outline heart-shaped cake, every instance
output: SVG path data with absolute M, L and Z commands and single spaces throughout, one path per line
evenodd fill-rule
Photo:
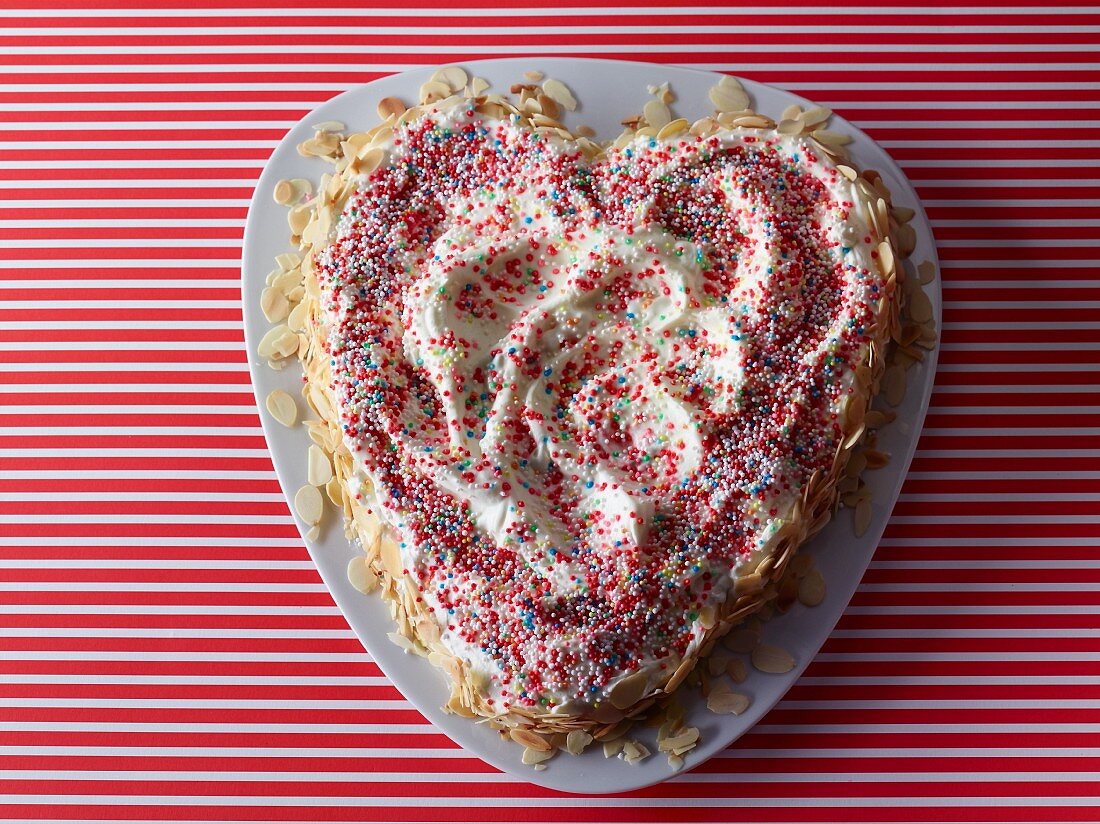
M 340 504 L 365 553 L 351 569 L 364 591 L 379 586 L 392 605 L 396 642 L 431 659 L 451 679 L 451 711 L 486 719 L 537 754 L 612 735 L 679 686 L 716 640 L 772 599 L 797 547 L 830 518 L 849 451 L 860 441 L 888 342 L 899 335 L 894 233 L 911 231 L 891 215 L 882 183 L 844 164 L 838 141 L 817 130 L 829 113 L 798 112 L 778 123 L 754 113 L 736 82 L 725 81 L 711 98 L 729 110 L 690 124 L 649 109 L 610 147 L 568 132 L 555 118 L 573 98 L 564 88 L 518 86 L 519 103 L 456 79 L 452 69 L 437 76 L 416 108 L 383 100 L 381 126 L 346 138 L 323 127 L 302 150 L 337 163 L 316 197 L 293 207 L 289 220 L 302 250 L 299 292 L 272 311 L 291 315 L 260 344 L 265 356 L 303 358 L 308 398 L 321 420 L 312 424 L 311 482 Z M 315 524 L 322 501 L 314 485 L 299 494 L 298 511 Z

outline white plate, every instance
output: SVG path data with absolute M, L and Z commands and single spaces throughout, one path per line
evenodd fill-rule
M 909 371 L 909 387 L 897 421 L 880 433 L 879 448 L 893 455 L 888 466 L 870 476 L 874 486 L 873 520 L 865 536 L 854 538 L 851 514 L 844 510 L 804 551 L 812 552 L 829 588 L 825 602 L 811 610 L 799 605 L 765 625 L 764 641 L 785 647 L 796 657 L 797 667 L 786 675 L 768 675 L 753 670 L 738 690 L 753 696 L 751 708 L 740 716 L 710 714 L 696 689 L 683 691 L 687 722 L 701 728 L 701 744 L 686 756 L 685 769 L 698 765 L 745 733 L 781 698 L 820 649 L 851 598 L 881 536 L 911 460 L 926 412 L 935 369 L 936 352 Z M 520 764 L 521 749 L 485 726 L 441 712 L 447 697 L 444 676 L 421 658 L 405 654 L 386 637 L 394 628 L 381 598 L 361 595 L 347 581 L 345 569 L 356 549 L 348 545 L 331 509 L 320 540 L 306 544 L 327 588 L 372 657 L 407 698 L 442 731 L 472 754 L 516 777 L 559 790 L 583 793 L 622 792 L 659 782 L 676 773 L 653 745 L 653 729 L 637 731 L 655 755 L 633 767 L 617 759 L 606 760 L 597 746 L 577 758 L 561 753 L 541 772 Z M 276 373 L 254 354 L 256 345 L 269 326 L 259 308 L 259 298 L 274 255 L 289 250 L 286 209 L 273 203 L 273 188 L 280 179 L 302 177 L 316 180 L 328 165 L 298 156 L 295 145 L 312 135 L 311 124 L 329 120 L 343 121 L 353 130 L 373 126 L 377 101 L 390 95 L 414 102 L 433 69 L 417 69 L 354 88 L 318 107 L 290 131 L 275 150 L 259 180 L 249 210 L 244 240 L 243 285 L 245 334 L 253 385 L 275 468 L 288 500 L 306 481 L 307 432 L 301 427 L 290 430 L 270 418 L 263 400 L 277 387 L 297 395 L 302 373 L 293 366 Z M 567 125 L 589 124 L 605 139 L 621 132 L 620 119 L 640 111 L 649 98 L 646 87 L 669 81 L 677 97 L 673 113 L 691 120 L 713 111 L 706 95 L 719 76 L 708 72 L 652 64 L 576 58 L 525 58 L 476 61 L 462 64 L 470 74 L 489 79 L 494 90 L 505 91 L 531 69 L 566 82 L 580 101 L 580 109 L 566 118 Z M 917 196 L 896 163 L 868 137 L 838 117 L 828 127 L 854 136 L 850 151 L 859 166 L 881 171 L 897 204 L 914 208 L 919 243 L 911 260 L 938 262 L 929 224 Z M 775 117 L 792 102 L 808 107 L 809 101 L 773 87 L 743 80 L 758 111 Z M 939 328 L 941 305 L 938 279 L 927 289 Z

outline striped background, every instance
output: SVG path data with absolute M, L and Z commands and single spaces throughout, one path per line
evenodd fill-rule
M 795 821 L 1075 821 L 1100 819 L 1100 283 L 1100 54 L 1100 8 L 1087 6 L 1013 7 L 977 0 L 966 7 L 766 7 L 618 5 L 569 0 L 519 10 L 422 0 L 407 8 L 273 8 L 256 0 L 192 0 L 152 12 L 124 0 L 93 0 L 45 10 L 0 10 L 0 751 L 0 820 L 524 822 Z M 295 532 L 265 450 L 242 352 L 238 267 L 246 204 L 263 163 L 284 130 L 311 108 L 346 88 L 413 65 L 525 53 L 635 58 L 724 70 L 791 89 L 836 109 L 883 143 L 915 183 L 933 220 L 944 265 L 945 328 L 938 382 L 921 447 L 881 548 L 841 626 L 784 702 L 732 749 L 681 779 L 624 798 L 578 799 L 509 780 L 452 746 L 402 700 L 363 653 L 321 585 Z

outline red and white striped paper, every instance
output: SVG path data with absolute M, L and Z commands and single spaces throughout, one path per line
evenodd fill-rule
M 516 10 L 497 0 L 474 7 L 424 0 L 406 8 L 272 7 L 258 0 L 190 0 L 151 10 L 125 0 L 92 0 L 0 12 L 0 753 L 0 820 L 521 822 L 808 821 L 1054 822 L 1100 819 L 1100 389 L 1100 139 L 1100 7 L 996 4 L 772 8 L 565 0 Z M 788 88 L 835 109 L 874 136 L 902 164 L 930 211 L 944 267 L 945 324 L 936 392 L 911 475 L 872 567 L 836 632 L 789 696 L 747 737 L 691 774 L 627 797 L 578 799 L 508 779 L 455 747 L 409 706 L 365 655 L 323 588 L 294 529 L 265 450 L 243 353 L 238 263 L 247 201 L 266 157 L 287 128 L 319 103 L 352 86 L 415 65 L 514 55 L 581 55 L 669 62 L 725 71 Z

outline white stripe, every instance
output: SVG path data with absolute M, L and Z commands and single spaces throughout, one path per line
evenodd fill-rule
M 225 470 L 205 469 L 201 470 L 165 469 L 140 469 L 113 470 L 103 469 L 87 470 L 66 468 L 62 470 L 36 470 L 18 469 L 4 470 L 8 480 L 27 479 L 105 480 L 110 479 L 137 480 L 179 480 L 188 479 L 217 480 L 256 480 L 275 481 L 277 477 L 274 471 L 254 470 Z
M 37 405 L 5 404 L 3 408 L 6 413 L 32 415 L 65 414 L 70 411 L 74 414 L 87 415 L 143 414 L 208 415 L 256 415 L 256 405 L 194 405 L 182 407 L 178 404 L 85 404 L 79 396 L 66 399 L 64 405 L 53 404 Z M 112 430 L 120 433 L 128 428 L 146 429 L 138 424 L 133 427 L 66 427 L 59 428 L 81 432 L 91 429 L 98 431 Z M 257 432 L 255 428 L 232 428 L 212 427 L 212 431 L 223 432 L 232 429 L 239 433 Z M 167 427 L 164 432 L 179 431 L 184 427 Z M 59 430 L 51 428 L 51 433 Z M 104 391 L 101 387 L 95 391 Z
M 86 83 L 21 83 L 20 88 L 32 92 L 85 92 L 93 82 L 97 92 L 155 92 L 166 93 L 220 91 L 236 92 L 271 91 L 269 82 L 200 82 L 110 83 L 90 78 Z M 895 91 L 898 82 L 834 82 L 830 81 L 796 82 L 779 79 L 772 82 L 791 91 L 810 90 L 819 93 L 823 91 Z M 1065 92 L 1065 81 L 1003 81 L 983 80 L 983 88 L 989 91 L 1011 92 L 1015 90 Z M 319 81 L 315 83 L 305 82 L 280 82 L 279 89 L 288 94 L 305 91 L 325 96 L 355 88 L 361 83 L 350 81 L 341 82 Z M 917 82 L 909 79 L 906 83 L 908 89 L 930 90 L 973 91 L 973 81 L 945 82 Z M 438 65 L 438 60 L 430 63 L 374 64 L 359 67 L 382 75 Z M 680 63 L 684 67 L 715 71 L 757 71 L 759 66 L 751 64 L 703 63 Z M 1075 91 L 1089 91 L 1100 89 L 1100 82 L 1080 81 L 1073 84 Z M 1100 161 L 1061 160 L 1060 165 L 1079 166 L 1100 164 Z M 249 165 L 244 161 L 221 161 L 222 166 Z M 572 49 L 577 53 L 589 53 L 594 46 L 583 46 Z M 1067 33 L 1079 33 L 1089 27 L 1067 27 Z M 622 51 L 641 51 L 631 44 L 616 48 Z M 1011 165 L 1017 168 L 1020 161 L 999 161 L 997 165 Z M 529 53 L 530 46 L 515 47 L 515 53 Z M 463 45 L 451 53 L 467 53 L 470 47 Z M 908 69 L 924 71 L 924 67 L 905 64 Z M 13 168 L 25 168 L 25 164 L 15 160 Z M 676 50 L 675 45 L 660 48 L 664 52 Z M 821 64 L 809 64 L 808 70 L 819 69 Z M 139 166 L 152 165 L 142 161 L 130 161 Z M 1044 27 L 1044 32 L 1055 33 L 1055 27 Z M 751 33 L 755 27 L 743 27 L 742 32 Z M 765 27 L 761 33 L 772 33 L 775 29 Z M 980 163 L 967 160 L 959 163 L 976 165 Z M 1026 34 L 1035 30 L 1030 27 L 1022 27 Z M 346 74 L 347 66 L 341 63 L 340 71 Z M 965 27 L 952 27 L 952 31 L 963 31 Z M 942 161 L 929 161 L 930 165 L 940 165 Z M 177 165 L 177 161 L 164 161 L 168 165 Z M 270 72 L 272 67 L 266 65 L 262 71 Z M 1084 64 L 1088 70 L 1094 68 L 1094 64 Z M 207 165 L 207 161 L 193 161 L 197 164 Z M 974 27 L 983 32 L 990 30 L 983 27 Z M 263 161 L 252 161 L 253 165 L 262 165 Z M 503 54 L 502 50 L 494 48 L 492 52 Z M 67 168 L 78 168 L 67 161 Z M 1043 165 L 1029 160 L 1031 166 Z M 234 71 L 239 67 L 231 66 L 229 71 Z M 1018 64 L 1008 64 L 1017 69 Z
M 151 319 L 118 321 L 120 320 L 100 321 L 82 319 L 78 321 L 69 321 L 65 323 L 66 328 L 89 330 L 95 329 L 114 330 L 121 328 L 132 329 L 146 329 L 239 330 L 243 328 L 242 322 L 238 321 L 189 320 L 179 321 L 157 320 Z M 60 322 L 55 321 L 4 321 L 5 328 L 11 330 L 56 330 Z M 175 342 L 175 348 L 182 348 L 190 344 L 186 342 Z M 111 342 L 101 341 L 104 345 Z
M 297 606 L 284 607 L 261 605 L 240 606 L 236 605 L 162 605 L 158 604 L 144 605 L 98 604 L 91 605 L 75 604 L 51 604 L 48 611 L 52 615 L 214 615 L 277 616 L 320 616 L 333 617 L 341 614 L 337 607 Z M 42 605 L 0 604 L 0 614 L 41 615 Z M 1 676 L 0 683 L 23 683 L 19 681 L 4 680 L 9 676 Z M 10 676 L 22 678 L 35 678 L 47 676 Z M 62 676 L 68 678 L 82 676 Z M 133 676 L 123 676 L 127 679 Z
M 0 383 L 0 394 L 30 394 L 63 392 L 81 395 L 103 393 L 119 393 L 123 392 L 149 394 L 162 393 L 179 393 L 183 394 L 206 393 L 228 394 L 251 393 L 252 387 L 247 384 L 222 383 L 216 384 L 149 384 L 135 383 L 69 384 L 39 383 Z M 145 407 L 149 411 L 171 409 L 178 410 L 178 406 L 166 404 Z M 255 405 L 244 407 L 232 407 L 220 406 L 215 408 L 222 411 L 248 409 L 255 411 Z M 121 404 L 113 408 L 117 410 L 131 409 L 136 411 L 138 408 Z M 193 374 L 198 372 L 194 364 L 189 364 L 187 372 Z M 43 371 L 42 375 L 50 375 L 51 371 Z M 67 405 L 73 402 L 67 400 Z
M 491 7 L 443 6 L 420 9 L 406 6 L 386 7 L 310 7 L 307 14 L 312 17 L 447 17 L 476 18 L 539 16 L 561 16 L 700 15 L 784 15 L 801 16 L 822 14 L 821 6 L 685 6 L 622 7 L 609 10 L 607 6 L 557 8 L 552 6 L 514 7 Z M 248 20 L 254 17 L 273 18 L 304 15 L 300 8 L 225 8 L 207 7 L 198 12 L 193 8 L 172 8 L 155 7 L 148 11 L 142 10 L 143 17 L 156 18 L 191 17 L 198 15 L 212 18 L 223 17 Z M 939 6 L 901 6 L 883 8 L 881 16 L 918 14 L 931 16 L 948 15 L 1034 15 L 1034 7 Z M 5 14 L 14 18 L 83 18 L 118 17 L 121 10 L 114 8 L 79 8 L 80 11 L 30 8 L 6 9 Z M 1043 6 L 1042 14 L 1082 14 L 1088 6 Z M 829 9 L 829 13 L 850 15 L 858 17 L 866 12 L 866 7 L 836 6 Z M 146 30 L 139 27 L 131 31 L 141 32 Z M 95 31 L 94 26 L 81 31 Z
M 138 309 L 190 309 L 201 310 L 240 309 L 242 304 L 241 300 L 212 300 L 195 298 L 184 300 L 163 299 L 147 300 L 140 300 L 113 298 L 103 297 L 110 300 L 110 304 L 104 308 L 115 310 Z M 91 309 L 88 298 L 76 300 L 64 300 L 51 298 L 47 301 L 37 300 L 3 300 L 3 307 L 7 311 L 45 309 L 54 310 Z M 117 326 L 129 326 L 131 321 L 110 321 Z M 125 288 L 134 289 L 136 285 L 132 284 Z M 0 232 L 4 228 L 0 224 Z
M 135 501 L 234 503 L 283 503 L 286 499 L 279 493 L 260 493 L 240 492 L 222 493 L 216 492 L 138 491 L 127 490 L 125 491 L 70 491 L 48 494 L 40 492 L 0 492 L 0 501 L 30 501 L 37 502 L 62 500 L 66 502 L 83 501 L 105 501 L 123 504 Z M 79 565 L 85 562 L 78 559 L 66 560 L 66 566 Z M 11 562 L 0 557 L 0 567 L 10 566 Z M 141 565 L 139 561 L 131 560 L 126 562 Z M 154 561 L 156 565 L 162 562 Z
M 143 351 L 167 351 L 180 354 L 185 358 L 187 350 L 220 351 L 240 351 L 243 343 L 232 341 L 113 341 L 108 340 L 94 341 L 29 341 L 0 342 L 0 351 Z M 248 369 L 245 365 L 232 364 L 219 366 L 217 362 L 208 363 L 186 360 L 185 365 L 199 371 L 209 368 L 221 368 Z M 137 362 L 132 367 L 143 371 L 153 368 L 159 369 L 165 365 L 161 360 L 153 362 Z M 16 364 L 10 365 L 4 364 L 5 369 L 14 368 Z M 87 364 L 87 368 L 94 368 L 94 364 Z M 81 369 L 85 368 L 86 364 L 81 362 Z
M 158 361 L 153 362 L 112 362 L 104 361 L 80 363 L 80 371 L 84 373 L 93 372 L 147 372 L 151 373 L 176 372 L 185 372 L 191 374 L 199 374 L 209 372 L 231 372 L 248 374 L 247 364 L 226 362 L 199 362 L 189 361 L 181 363 Z M 26 363 L 4 363 L 0 372 L 33 372 L 47 376 L 56 373 L 69 374 L 72 369 L 72 362 L 37 361 Z M 246 391 L 250 384 L 239 384 Z M 173 343 L 176 349 L 180 348 L 179 343 Z M 37 381 L 29 386 L 40 386 Z M 238 384 L 224 384 L 228 386 L 238 386 Z M 146 384 L 132 384 L 137 387 Z M 187 385 L 180 383 L 179 388 Z
M 187 259 L 183 258 L 163 258 L 145 257 L 137 259 L 82 258 L 74 256 L 59 260 L 35 259 L 4 261 L 10 264 L 9 268 L 27 269 L 42 268 L 53 270 L 97 268 L 98 269 L 129 269 L 180 268 L 184 269 L 201 268 L 223 268 L 240 271 L 241 263 L 239 258 L 216 259 L 208 258 Z
M 163 289 L 217 290 L 221 289 L 239 291 L 241 287 L 241 280 L 223 280 L 205 279 L 182 282 L 175 276 L 137 280 L 99 278 L 90 276 L 80 279 L 20 280 L 8 280 L 0 279 L 0 299 L 4 299 L 4 305 L 9 308 L 12 302 L 3 298 L 3 290 L 10 289 L 54 290 L 116 290 L 129 291 L 139 289 L 143 291 Z M 121 304 L 106 294 L 93 299 L 111 299 L 113 307 Z M 149 303 L 155 306 L 163 305 L 167 302 L 155 301 Z M 54 306 L 58 303 L 51 300 L 49 305 Z
M 222 583 L 190 582 L 185 583 L 108 581 L 86 582 L 0 582 L 0 592 L 183 592 L 187 593 L 210 592 L 222 592 L 238 594 L 249 593 L 328 593 L 323 584 L 296 584 L 264 583 L 258 584 L 236 581 Z M 11 655 L 23 655 L 28 653 L 5 652 L 5 657 L 12 661 Z M 30 660 L 39 660 L 41 656 L 35 655 Z M 110 659 L 88 659 L 93 660 L 114 660 Z M 52 653 L 44 655 L 50 657 Z
M 367 804 L 377 809 L 435 808 L 448 809 L 476 803 L 479 808 L 530 810 L 537 809 L 617 808 L 623 804 L 623 799 L 594 796 L 544 796 L 524 795 L 513 797 L 490 795 L 473 799 L 463 796 L 425 796 L 415 793 L 403 796 L 323 795 L 187 795 L 35 794 L 12 794 L 3 796 L 5 804 L 44 805 L 51 810 L 60 805 L 111 805 L 137 807 L 181 806 L 190 807 L 265 807 L 294 808 L 309 807 L 362 809 Z M 953 808 L 1014 808 L 1026 805 L 1063 808 L 1090 808 L 1096 804 L 1096 796 L 1042 795 L 1004 795 L 993 797 L 939 796 L 890 796 L 889 805 L 934 810 L 938 817 Z M 887 803 L 880 797 L 834 796 L 767 796 L 768 790 L 761 788 L 761 796 L 722 798 L 707 797 L 705 803 L 708 808 L 734 809 L 739 808 L 878 808 Z M 685 803 L 682 798 L 645 796 L 646 808 L 678 809 Z M 417 748 L 419 755 L 435 757 L 435 751 Z M 372 756 L 379 757 L 376 750 L 371 750 Z
M 191 629 L 172 627 L 162 629 L 101 627 L 82 628 L 72 627 L 36 627 L 0 627 L 0 637 L 98 638 L 216 638 L 245 639 L 260 638 L 295 639 L 355 640 L 356 636 L 351 630 L 325 630 L 308 628 L 276 629 L 271 630 L 238 628 L 220 629 L 211 628 Z M 0 699 L 34 701 L 40 699 Z M 186 704 L 195 699 L 187 699 Z
M 0 569 L 44 569 L 63 570 L 86 569 L 152 569 L 181 571 L 208 570 L 280 570 L 311 571 L 316 568 L 309 560 L 292 561 L 221 560 L 181 558 L 167 559 L 101 559 L 67 558 L 63 560 L 54 558 L 40 559 L 0 559 Z M 97 630 L 93 630 L 88 634 L 94 634 Z
M 6 248 L 45 248 L 50 249 L 59 247 L 70 248 L 117 248 L 146 247 L 158 249 L 179 248 L 241 248 L 242 240 L 231 238 L 195 238 L 175 239 L 171 238 L 133 239 L 125 238 L 57 239 L 37 240 L 9 239 L 4 240 Z M 101 148 L 88 144 L 73 148 L 88 149 Z M 239 260 L 234 263 L 239 266 Z M 101 260 L 98 265 L 103 265 Z

